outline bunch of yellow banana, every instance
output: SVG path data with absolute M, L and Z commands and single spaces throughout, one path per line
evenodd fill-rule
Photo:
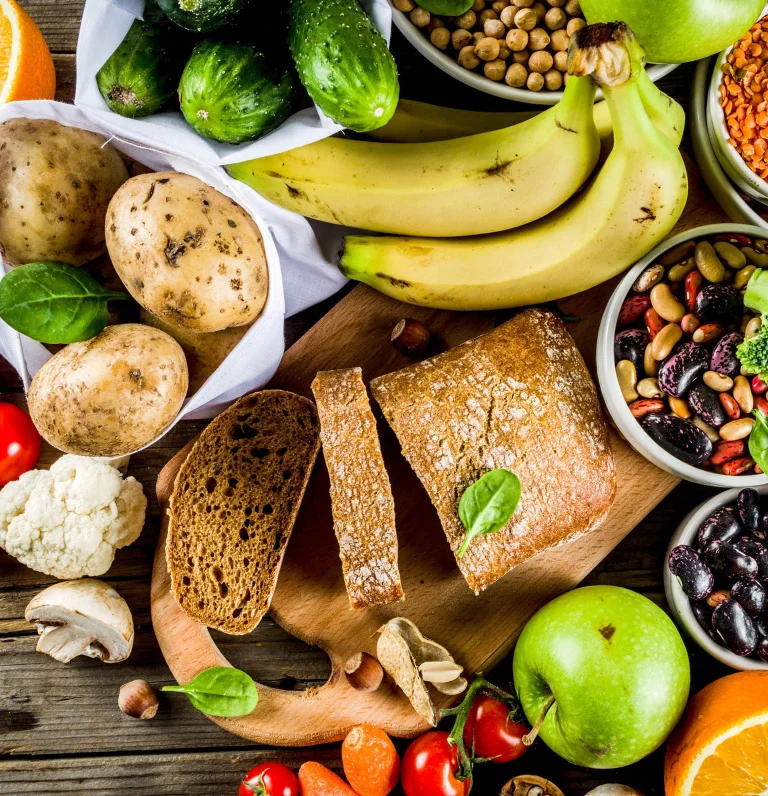
M 495 309 L 559 299 L 607 280 L 635 262 L 668 234 L 681 214 L 687 197 L 687 174 L 678 148 L 684 122 L 683 109 L 654 86 L 642 67 L 642 52 L 628 28 L 620 24 L 600 26 L 599 36 L 576 35 L 572 39 L 571 76 L 560 104 L 541 114 L 521 120 L 506 114 L 477 114 L 406 103 L 378 136 L 410 143 L 388 143 L 330 139 L 290 152 L 229 167 L 230 173 L 280 205 L 316 219 L 379 231 L 399 234 L 395 236 L 347 236 L 339 267 L 349 277 L 367 283 L 386 294 L 410 303 L 457 310 Z M 584 191 L 576 194 L 596 165 L 601 138 L 607 157 Z M 607 101 L 593 107 L 593 78 L 602 86 Z M 450 126 L 470 135 L 446 139 Z M 605 59 L 595 41 L 610 45 Z

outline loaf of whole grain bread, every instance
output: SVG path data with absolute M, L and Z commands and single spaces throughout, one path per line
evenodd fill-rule
M 318 372 L 312 384 L 320 420 L 323 452 L 329 474 L 334 526 L 339 545 L 344 577 L 351 605 L 356 608 L 387 604 L 403 598 L 398 566 L 398 545 L 396 531 L 394 501 L 379 442 L 377 429 L 360 368 Z
M 320 446 L 318 417 L 313 402 L 290 392 L 267 390 L 243 397 L 215 419 L 202 433 L 179 470 L 170 501 L 166 555 L 174 598 L 189 617 L 205 625 L 232 634 L 250 633 L 269 608 L 288 541 Z
M 522 497 L 509 523 L 498 532 L 476 537 L 458 564 L 470 587 L 478 594 L 508 572 L 513 567 L 546 550 L 583 535 L 598 526 L 607 515 L 615 494 L 614 460 L 595 387 L 578 350 L 561 321 L 551 312 L 535 309 L 525 311 L 493 331 L 431 359 L 374 380 L 370 388 L 401 443 L 403 453 L 422 482 L 436 508 L 452 550 L 457 552 L 466 533 L 458 515 L 458 503 L 464 491 L 486 472 L 500 467 L 515 472 L 522 484 Z

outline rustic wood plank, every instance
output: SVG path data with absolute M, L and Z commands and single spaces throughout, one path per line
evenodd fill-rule
M 75 53 L 82 13 L 86 0 L 20 0 L 20 4 L 34 20 L 40 28 L 50 48 L 53 53 Z

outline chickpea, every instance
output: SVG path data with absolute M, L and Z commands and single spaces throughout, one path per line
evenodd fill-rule
M 532 9 L 536 15 L 538 20 L 538 23 L 542 23 L 546 15 L 547 7 L 541 2 L 535 2 L 532 7 Z
M 444 23 L 439 17 L 433 16 L 427 28 L 430 33 L 436 29 L 445 27 Z
M 521 51 L 512 53 L 512 58 L 514 63 L 517 63 L 527 67 L 528 62 L 530 57 L 530 51 L 526 49 Z
M 478 23 L 481 27 L 485 25 L 486 21 L 493 20 L 498 20 L 498 14 L 492 9 L 487 9 L 478 14 Z
M 506 36 L 506 43 L 510 50 L 514 52 L 519 52 L 525 50 L 528 44 L 529 35 L 526 31 L 515 28 L 509 31 Z
M 527 9 L 521 9 L 514 15 L 514 22 L 520 30 L 528 31 L 532 30 L 537 25 L 538 19 L 534 11 Z
M 496 82 L 500 81 L 505 77 L 506 71 L 506 65 L 504 61 L 500 60 L 493 60 L 484 64 L 484 73 L 487 78 Z
M 465 46 L 460 52 L 458 58 L 458 63 L 463 67 L 469 69 L 474 69 L 479 65 L 480 61 L 476 55 L 474 46 Z
M 570 37 L 565 30 L 560 29 L 553 32 L 551 36 L 551 48 L 556 52 L 567 51 L 569 45 Z
M 532 72 L 541 73 L 545 73 L 553 68 L 553 57 L 548 51 L 539 51 L 533 53 L 530 57 L 528 66 Z
M 478 13 L 485 9 L 486 5 L 486 0 L 475 0 L 471 8 L 474 12 Z
M 547 3 L 552 7 L 562 7 L 566 4 L 567 0 L 547 0 Z
M 500 20 L 496 19 L 489 19 L 484 24 L 484 31 L 486 35 L 498 39 L 503 39 L 506 34 L 506 28 Z
M 469 30 L 475 26 L 477 18 L 475 12 L 470 9 L 470 10 L 459 16 L 454 18 L 454 22 L 457 28 Z
M 460 51 L 463 47 L 467 46 L 472 39 L 472 36 L 467 29 L 457 29 L 452 32 L 451 37 L 452 46 L 456 51 Z
M 569 36 L 573 36 L 578 30 L 584 28 L 586 24 L 585 20 L 581 18 L 574 18 L 569 20 L 567 24 L 566 30 Z
M 513 0 L 513 4 L 518 8 L 528 8 L 532 6 L 535 0 Z
M 493 10 L 500 14 L 504 9 L 510 5 L 510 0 L 494 0 L 492 5 Z
M 429 11 L 417 6 L 410 14 L 410 20 L 417 28 L 424 28 L 430 23 L 431 15 Z
M 538 92 L 543 88 L 545 83 L 543 75 L 537 72 L 531 72 L 528 76 L 526 83 L 526 85 L 529 90 Z
M 510 66 L 506 72 L 505 81 L 509 86 L 519 88 L 525 85 L 528 76 L 528 72 L 522 64 L 516 63 Z
M 544 50 L 550 44 L 550 35 L 542 28 L 535 28 L 529 32 L 529 39 L 528 48 L 534 51 Z
M 563 77 L 560 71 L 553 69 L 544 74 L 545 86 L 547 90 L 556 91 L 562 88 L 563 82 Z
M 480 41 L 486 37 L 483 31 L 476 31 L 472 33 L 472 37 L 473 41 L 470 43 L 474 46 L 478 46 L 477 45 Z
M 451 40 L 451 35 L 449 31 L 446 27 L 440 27 L 433 30 L 430 35 L 430 40 L 434 47 L 444 51 L 448 46 Z
M 565 12 L 560 8 L 551 8 L 546 13 L 544 21 L 547 28 L 552 31 L 561 29 L 565 27 L 568 21 Z
M 564 7 L 565 12 L 570 16 L 582 16 L 582 10 L 580 4 L 580 0 L 567 0 L 567 1 Z
M 483 37 L 475 46 L 475 53 L 477 57 L 484 61 L 488 62 L 496 60 L 498 57 L 500 47 L 499 46 L 499 40 L 492 37 Z
M 511 51 L 504 40 L 500 40 L 499 45 L 500 43 L 499 55 L 499 59 L 505 61 L 510 57 Z
M 402 12 L 407 13 L 411 11 L 415 8 L 415 3 L 411 0 L 394 0 L 394 5 L 396 9 Z
M 561 72 L 567 72 L 567 63 L 568 55 L 567 51 L 560 51 L 555 54 L 554 59 L 554 65 L 557 70 Z
M 515 6 L 510 5 L 501 11 L 500 15 L 500 19 L 504 25 L 508 28 L 513 28 L 515 25 L 514 21 L 514 17 L 518 10 Z

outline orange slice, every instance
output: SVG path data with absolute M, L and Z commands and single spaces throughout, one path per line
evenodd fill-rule
M 768 671 L 753 671 L 735 674 L 716 681 L 691 698 L 682 722 L 668 744 L 665 765 L 665 796 L 761 796 L 768 792 Z
M 18 100 L 41 99 L 54 99 L 56 84 L 54 64 L 49 49 L 41 32 L 34 22 L 15 0 L 0 0 L 0 104 Z

